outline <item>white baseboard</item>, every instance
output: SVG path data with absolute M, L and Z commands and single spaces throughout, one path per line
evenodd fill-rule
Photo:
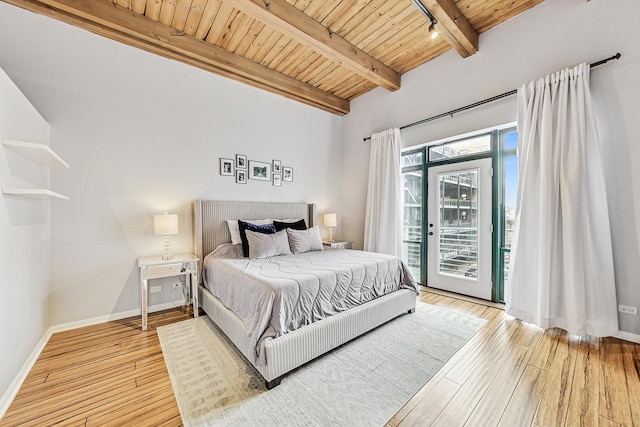
M 21 368 L 16 376 L 0 399 L 0 419 L 2 419 L 19 390 L 22 384 L 26 378 L 52 334 L 52 328 L 49 328 L 38 342 L 34 349 Z
M 27 376 L 53 333 L 65 331 L 93 325 L 140 315 L 140 308 L 128 311 L 106 315 L 78 321 L 57 325 L 49 327 L 37 344 L 34 349 L 25 362 L 14 379 L 0 399 L 0 420 L 3 417 Z M 184 300 L 174 301 L 148 307 L 148 313 L 160 311 L 176 307 L 185 304 Z
M 140 308 L 127 311 L 105 315 L 58 325 L 52 327 L 54 333 L 75 329 L 82 327 L 90 326 L 111 321 L 119 320 L 130 317 L 140 316 Z M 148 313 L 160 311 L 183 305 L 183 300 L 176 300 L 178 301 L 169 302 L 148 307 Z
M 640 335 L 627 332 L 623 331 L 619 331 L 615 336 L 617 338 L 628 341 L 640 344 Z

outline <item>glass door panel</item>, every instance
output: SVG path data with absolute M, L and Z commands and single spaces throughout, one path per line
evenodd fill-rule
M 403 259 L 415 279 L 421 281 L 422 228 L 423 202 L 423 178 L 422 169 L 403 173 L 404 181 L 403 232 Z
M 492 252 L 491 209 L 492 199 L 491 158 L 477 160 L 429 168 L 428 219 L 428 235 L 427 286 L 491 300 L 491 260 Z
M 501 136 L 500 145 L 502 149 L 499 160 L 501 164 L 500 189 L 501 191 L 499 203 L 502 229 L 500 230 L 501 234 L 498 241 L 499 249 L 499 260 L 497 279 L 497 288 L 496 297 L 497 301 L 503 302 L 504 298 L 505 288 L 508 281 L 508 274 L 510 259 L 510 252 L 515 224 L 516 205 L 518 181 L 518 162 L 517 151 L 518 135 L 515 129 L 505 131 Z
M 440 274 L 447 274 L 477 280 L 478 225 L 477 220 L 477 180 L 478 172 L 474 170 L 461 172 L 449 172 L 438 175 L 439 195 L 439 231 L 438 236 L 439 270 Z

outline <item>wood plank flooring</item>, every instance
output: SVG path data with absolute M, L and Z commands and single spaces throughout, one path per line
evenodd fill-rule
M 580 338 L 556 329 L 544 331 L 506 316 L 501 309 L 450 296 L 423 292 L 420 298 L 425 302 L 478 316 L 487 319 L 487 323 L 386 425 L 389 426 L 640 426 L 640 345 L 611 338 Z M 156 333 L 158 326 L 187 319 L 192 315 L 189 309 L 178 308 L 149 315 L 149 330 L 142 332 L 139 317 L 53 334 L 6 414 L 0 422 L 0 426 L 42 426 L 55 425 L 88 426 L 130 425 L 179 426 L 181 421 Z
M 640 346 L 613 338 L 581 338 L 557 329 L 543 330 L 507 316 L 502 310 L 431 293 L 422 293 L 421 301 L 470 313 L 488 320 L 487 324 L 388 422 L 388 426 L 630 426 L 640 426 Z
M 47 426 L 54 425 L 77 426 L 120 426 L 131 425 L 178 426 L 182 423 L 156 332 L 156 327 L 190 318 L 192 314 L 191 308 L 177 308 L 148 315 L 148 331 L 141 331 L 141 321 L 139 316 L 54 334 L 46 345 L 7 412 L 0 422 L 0 426 Z

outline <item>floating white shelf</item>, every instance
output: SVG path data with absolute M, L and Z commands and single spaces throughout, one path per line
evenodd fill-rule
M 62 168 L 69 168 L 69 165 L 47 145 L 43 144 L 33 143 L 11 140 L 3 139 L 2 144 L 19 153 L 25 157 L 41 165 Z
M 46 189 L 12 189 L 2 189 L 3 194 L 10 195 L 39 199 L 49 198 L 65 200 L 69 200 L 69 197 L 53 191 Z
M 42 166 L 62 168 L 69 168 L 68 164 L 47 145 L 43 144 L 33 143 L 4 139 L 2 140 L 3 145 L 13 150 L 23 156 Z M 68 196 L 47 189 L 31 188 L 3 188 L 3 194 L 38 199 L 54 199 L 69 200 Z

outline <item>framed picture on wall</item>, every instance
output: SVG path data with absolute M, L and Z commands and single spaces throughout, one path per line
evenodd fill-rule
M 281 161 L 279 160 L 273 160 L 273 173 L 276 174 L 280 174 L 281 172 Z
M 234 168 L 234 163 L 233 159 L 220 158 L 220 175 L 231 176 L 235 175 Z
M 271 164 L 267 163 L 250 160 L 249 165 L 248 178 L 253 180 L 272 181 L 271 172 Z
M 280 174 L 275 174 L 274 172 L 273 177 L 273 185 L 276 186 L 281 186 L 282 184 L 282 175 Z
M 236 169 L 236 183 L 242 184 L 246 184 L 247 182 L 247 171 L 245 170 Z
M 286 166 L 282 168 L 283 172 L 283 175 L 282 180 L 288 182 L 293 182 L 293 168 L 291 167 L 286 167 Z
M 247 156 L 245 155 L 236 154 L 236 169 L 246 169 L 247 167 Z

